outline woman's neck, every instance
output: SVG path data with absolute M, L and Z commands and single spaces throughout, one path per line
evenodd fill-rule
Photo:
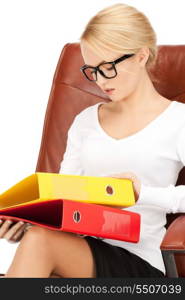
M 162 101 L 166 101 L 166 98 L 165 98 L 158 93 L 154 87 L 152 82 L 147 72 L 148 71 L 144 71 L 136 90 L 131 94 L 121 100 L 111 103 L 112 108 L 116 111 L 120 113 L 124 112 L 125 113 L 137 114 L 144 111 L 148 111 L 148 110 L 157 108 L 162 102 Z

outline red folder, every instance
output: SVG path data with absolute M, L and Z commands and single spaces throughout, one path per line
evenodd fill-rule
M 49 200 L 28 204 L 10 208 L 4 209 L 0 212 L 0 218 L 9 219 L 19 221 L 19 220 L 41 226 L 49 229 L 88 235 L 92 236 L 96 236 L 104 238 L 113 239 L 136 243 L 139 241 L 140 229 L 140 215 L 136 213 L 106 206 L 68 200 L 60 199 L 55 200 Z

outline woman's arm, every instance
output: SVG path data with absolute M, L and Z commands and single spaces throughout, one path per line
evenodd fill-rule
M 163 209 L 168 213 L 172 213 L 185 212 L 185 186 L 183 185 L 176 186 L 172 185 L 170 185 L 166 187 L 152 187 L 141 184 L 141 189 L 138 201 L 137 202 L 138 205 L 142 205 L 145 204 L 157 206 Z
M 169 186 L 165 187 L 154 187 L 146 186 L 143 184 L 141 184 L 141 188 L 139 198 L 137 203 L 140 204 L 151 204 L 162 208 L 168 213 L 172 213 L 185 212 L 185 185 L 181 185 L 175 186 L 171 184 Z M 185 165 L 185 123 L 182 129 L 179 134 L 179 136 L 177 140 L 177 146 L 176 148 L 179 159 L 182 163 L 184 167 Z M 165 171 L 168 172 L 168 170 Z

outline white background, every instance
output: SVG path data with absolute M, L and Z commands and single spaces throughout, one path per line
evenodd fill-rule
M 185 8 L 185 0 L 173 0 L 135 0 L 131 1 L 113 0 L 14 0 L 0 0 L 0 193 L 2 193 L 7 189 L 25 177 L 35 172 L 36 165 L 40 146 L 44 117 L 51 86 L 54 73 L 59 56 L 64 45 L 69 42 L 78 42 L 80 35 L 89 19 L 101 9 L 115 3 L 126 3 L 134 6 L 146 14 L 150 21 L 157 35 L 157 44 L 185 44 L 185 20 L 184 16 Z M 9 243 L 4 240 L 0 240 L 0 273 L 4 271 L 11 261 L 15 245 Z M 6 257 L 4 254 L 6 250 Z

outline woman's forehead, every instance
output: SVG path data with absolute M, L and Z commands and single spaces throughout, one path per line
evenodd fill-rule
M 111 61 L 117 58 L 118 55 L 114 52 L 109 51 L 106 49 L 101 49 L 101 54 L 99 54 L 90 47 L 86 42 L 82 41 L 80 44 L 81 51 L 85 64 L 95 66 L 103 62 L 110 61 Z

